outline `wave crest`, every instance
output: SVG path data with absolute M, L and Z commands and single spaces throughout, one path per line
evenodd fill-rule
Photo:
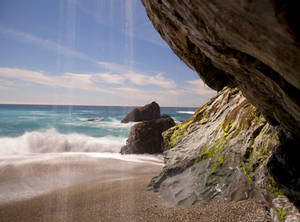
M 51 128 L 46 130 L 40 131 L 27 132 L 21 136 L 13 138 L 9 137 L 4 137 L 0 138 L 0 154 L 5 154 L 9 155 L 18 154 L 43 153 L 50 153 L 73 152 L 106 152 L 119 153 L 121 146 L 125 145 L 126 138 L 120 137 L 107 136 L 98 138 L 92 137 L 86 135 L 73 133 L 71 134 L 62 134 Z
M 192 111 L 176 111 L 176 113 L 183 114 L 193 114 L 196 112 Z

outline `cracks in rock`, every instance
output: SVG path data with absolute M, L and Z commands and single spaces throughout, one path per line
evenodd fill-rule
M 181 22 L 183 22 L 184 19 L 175 9 L 173 15 Z
M 186 36 L 186 43 L 189 51 L 193 52 L 196 47 L 196 45 L 194 43 L 190 41 L 189 37 Z
M 227 47 L 226 45 L 219 45 L 217 46 L 210 43 L 206 43 L 213 47 L 215 51 L 229 58 L 233 58 L 237 60 L 241 67 L 241 71 L 245 73 L 248 72 L 255 77 L 255 75 L 260 79 L 261 79 L 260 74 L 272 83 L 274 88 L 272 93 L 274 97 L 268 96 L 264 92 L 265 88 L 262 86 L 268 87 L 272 87 L 272 85 L 268 85 L 261 80 L 261 87 L 257 87 L 257 82 L 252 80 L 253 87 L 260 89 L 257 92 L 264 96 L 265 103 L 268 103 L 269 107 L 269 111 L 263 110 L 262 111 L 268 120 L 273 125 L 277 125 L 280 121 L 284 127 L 300 135 L 299 123 L 295 118 L 294 114 L 290 111 L 283 109 L 288 105 L 283 103 L 284 97 L 288 97 L 296 106 L 300 107 L 300 90 L 295 87 L 282 77 L 280 74 L 264 63 L 256 58 L 250 55 L 235 49 Z M 240 78 L 246 78 L 241 75 L 237 75 L 237 80 Z M 247 97 L 250 99 L 248 94 L 244 88 L 246 98 Z M 224 65 L 230 65 L 229 63 Z M 283 91 L 286 94 L 282 94 Z M 247 84 L 249 85 L 249 81 Z
M 280 191 L 284 193 L 295 205 L 300 210 L 300 168 L 298 150 L 300 146 L 300 141 L 294 137 L 291 133 L 286 132 L 282 129 L 279 135 L 280 144 L 276 150 L 272 155 L 267 164 L 267 167 L 269 171 L 274 180 L 275 185 L 280 188 Z
M 298 21 L 299 21 L 299 19 L 298 2 L 293 0 L 272 0 L 274 8 L 275 8 L 275 15 L 279 23 L 283 24 L 287 24 L 287 25 L 290 29 L 289 31 L 296 36 L 296 40 L 299 41 L 299 33 L 300 33 Z
M 222 89 L 226 86 L 235 87 L 234 81 L 232 76 L 222 70 L 219 69 L 215 67 L 210 59 L 204 54 L 203 53 L 187 36 L 186 38 L 186 42 L 188 50 L 187 49 L 185 53 L 184 54 L 188 61 L 195 69 L 206 84 L 210 87 L 218 91 Z

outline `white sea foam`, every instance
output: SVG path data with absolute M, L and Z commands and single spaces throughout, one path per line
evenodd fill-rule
M 185 114 L 193 114 L 196 112 L 192 111 L 176 111 L 176 113 Z
M 123 155 L 116 153 L 47 153 L 43 154 L 9 155 L 0 155 L 0 205 L 19 200 L 23 200 L 44 194 L 52 191 L 58 189 L 78 184 L 82 184 L 91 181 L 100 181 L 124 179 L 141 175 L 157 173 L 161 170 L 163 163 L 161 156 L 139 155 Z
M 88 122 L 98 122 L 103 120 L 105 118 L 101 117 L 96 117 L 92 118 L 78 118 L 78 120 Z
M 117 129 L 124 129 L 122 128 L 128 129 L 134 125 L 135 124 L 136 124 L 135 122 L 125 123 L 121 123 L 120 120 L 118 120 L 114 118 L 109 118 L 109 121 L 103 121 L 105 120 L 97 121 L 87 121 L 87 118 L 78 118 L 79 121 L 73 122 L 68 122 L 64 123 L 65 125 L 78 126 L 86 126 L 96 128 L 101 128 L 112 129 L 110 128 Z
M 81 134 L 71 133 L 73 134 L 62 134 L 58 132 L 54 129 L 48 129 L 43 131 L 39 131 L 27 132 L 21 136 L 12 138 L 10 137 L 4 137 L 0 138 L 0 154 L 3 155 L 25 154 L 36 153 L 50 153 L 73 152 L 108 152 L 115 153 L 119 152 L 122 145 L 125 145 L 126 138 L 120 137 L 107 136 L 99 138 L 92 137 Z
M 98 123 L 98 126 L 106 127 L 111 128 L 129 128 L 133 126 L 133 125 L 137 123 L 133 122 L 127 123 L 121 123 L 120 120 L 118 120 L 115 118 L 110 117 L 109 120 L 111 121 L 105 121 Z

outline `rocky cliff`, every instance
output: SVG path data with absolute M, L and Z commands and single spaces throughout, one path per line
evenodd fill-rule
M 299 207 L 300 203 L 300 166 L 297 153 L 300 146 L 300 59 L 298 22 L 299 18 L 295 1 L 267 0 L 230 0 L 226 1 L 214 0 L 142 0 L 152 24 L 175 53 L 191 68 L 196 71 L 206 84 L 220 93 L 199 110 L 189 119 L 164 132 L 164 144 L 166 165 L 161 174 L 150 183 L 149 188 L 159 191 L 164 199 L 175 204 L 189 205 L 206 203 L 211 200 L 232 201 L 254 198 L 266 205 L 274 221 L 300 221 Z
M 300 200 L 299 183 L 300 166 L 296 157 L 291 156 L 285 157 L 279 153 L 288 148 L 293 154 L 298 145 L 291 147 L 285 141 L 289 140 L 282 127 L 276 126 L 271 126 L 254 106 L 250 104 L 238 89 L 224 88 L 218 95 L 205 105 L 196 111 L 194 115 L 182 123 L 176 125 L 163 133 L 164 143 L 165 167 L 159 176 L 153 179 L 148 188 L 159 192 L 164 199 L 171 203 L 178 205 L 195 205 L 206 203 L 212 200 L 225 201 L 238 201 L 253 198 L 267 207 L 274 218 L 286 219 L 286 221 L 297 221 L 300 215 L 297 206 Z
M 298 21 L 300 21 L 300 15 L 297 10 L 297 1 L 267 0 L 228 0 L 224 1 L 218 0 L 142 0 L 152 24 L 171 48 L 186 64 L 197 72 L 207 85 L 216 90 L 221 90 L 224 86 L 239 87 L 247 99 L 262 112 L 265 118 L 274 125 L 280 124 L 293 133 L 300 135 L 300 58 Z

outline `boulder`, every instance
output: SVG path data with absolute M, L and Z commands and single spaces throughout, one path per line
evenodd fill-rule
M 125 116 L 121 122 L 124 123 L 133 122 L 137 122 L 146 120 L 150 120 L 160 118 L 160 109 L 159 105 L 155 102 L 153 102 L 151 103 L 139 108 L 136 108 L 131 111 Z
M 166 201 L 175 205 L 195 205 L 206 204 L 212 201 L 238 201 L 253 198 L 269 207 L 274 206 L 271 210 L 272 217 L 296 218 L 300 215 L 299 208 L 300 193 L 299 178 L 300 167 L 297 152 L 300 145 L 281 127 L 270 125 L 256 108 L 250 104 L 237 88 L 232 89 L 225 87 L 216 97 L 199 109 L 188 119 L 163 132 L 165 166 L 160 174 L 151 181 L 148 188 L 160 192 L 160 196 Z M 279 212 L 285 212 L 284 216 Z
M 151 154 L 158 153 L 162 153 L 163 150 L 162 145 L 163 143 L 162 132 L 166 130 L 175 125 L 175 123 L 173 119 L 166 115 L 163 115 L 161 118 L 152 120 L 144 121 L 136 124 L 131 128 L 129 137 L 126 143 L 126 145 L 121 148 L 121 154 L 132 154 L 134 153 L 139 154 L 147 153 Z

